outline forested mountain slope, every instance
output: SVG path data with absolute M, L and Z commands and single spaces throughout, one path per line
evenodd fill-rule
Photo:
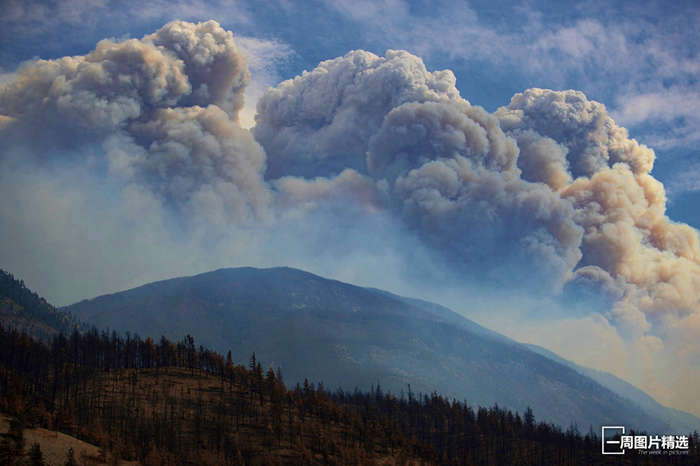
M 32 336 L 46 340 L 59 332 L 70 333 L 77 324 L 71 316 L 57 309 L 36 293 L 27 288 L 22 280 L 18 280 L 10 273 L 0 270 L 0 324 L 6 327 L 11 327 L 24 330 Z
M 638 406 L 568 366 L 536 353 L 441 306 L 414 299 L 408 299 L 379 290 L 359 287 L 289 268 L 258 269 L 235 268 L 157 282 L 130 290 L 80 302 L 66 309 L 91 325 L 144 336 L 166 336 L 174 340 L 189 333 L 205 345 L 222 352 L 231 350 L 234 360 L 245 359 L 253 351 L 270 365 L 282 368 L 287 381 L 295 383 L 311 376 L 333 388 L 368 390 L 377 385 L 396 394 L 407 391 L 409 383 L 414 393 L 437 393 L 478 405 L 490 406 L 494 404 L 523 412 L 529 405 L 544 420 L 566 427 L 574 423 L 584 430 L 604 424 L 627 426 L 657 431 L 670 431 L 668 423 L 641 410 Z
M 280 374 L 267 369 L 253 355 L 245 365 L 198 346 L 190 336 L 178 342 L 145 340 L 92 331 L 54 338 L 50 346 L 0 327 L 0 411 L 10 413 L 15 420 L 13 434 L 0 441 L 0 458 L 17 458 L 22 428 L 44 427 L 79 437 L 99 447 L 99 457 L 136 461 L 145 465 L 323 464 L 356 465 L 438 464 L 445 465 L 598 465 L 696 464 L 698 436 L 690 436 L 687 455 L 663 457 L 630 453 L 621 458 L 601 456 L 599 438 L 539 422 L 530 410 L 521 415 L 499 407 L 485 408 L 449 400 L 436 394 L 397 397 L 376 388 L 370 392 L 329 391 L 322 386 L 305 383 L 289 389 Z

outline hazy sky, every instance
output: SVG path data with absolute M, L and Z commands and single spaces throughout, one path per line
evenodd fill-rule
M 615 372 L 675 407 L 699 413 L 700 250 L 696 228 L 700 227 L 700 163 L 699 8 L 695 2 L 521 2 L 289 1 L 249 2 L 80 0 L 57 2 L 5 0 L 0 25 L 0 192 L 0 266 L 25 279 L 28 285 L 58 305 L 164 278 L 236 265 L 292 265 L 332 277 L 440 301 L 512 337 L 540 344 L 580 363 Z

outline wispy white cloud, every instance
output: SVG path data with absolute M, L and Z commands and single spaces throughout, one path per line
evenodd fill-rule
M 497 60 L 505 56 L 506 50 L 512 46 L 514 41 L 493 28 L 481 23 L 476 12 L 463 2 L 456 2 L 448 8 L 436 6 L 432 15 L 416 15 L 412 13 L 409 3 L 403 0 L 386 0 L 378 2 L 362 1 L 356 2 L 347 0 L 335 1 L 327 0 L 327 4 L 351 20 L 361 23 L 368 38 L 383 43 L 390 47 L 407 49 L 427 58 L 436 53 L 445 53 L 453 57 L 468 58 L 490 57 L 490 59 Z
M 620 96 L 617 100 L 616 108 L 613 113 L 617 121 L 625 122 L 626 126 L 634 127 L 642 124 L 646 125 L 644 142 L 658 149 L 664 149 L 697 144 L 700 140 L 700 115 L 698 111 L 700 107 L 700 85 L 693 86 L 672 86 L 668 88 L 660 88 L 654 91 L 634 93 Z
M 135 0 L 64 0 L 53 2 L 47 2 L 40 0 L 8 0 L 3 3 L 4 13 L 0 19 L 6 34 L 18 37 L 28 37 L 39 33 L 44 34 L 51 33 L 57 28 L 68 26 L 79 26 L 83 30 L 94 28 L 99 24 L 106 23 L 113 25 L 133 26 L 153 21 L 166 21 L 175 19 L 192 20 L 206 20 L 215 17 L 224 23 L 239 24 L 250 22 L 250 17 L 246 9 L 242 7 L 241 2 L 226 0 L 154 0 L 146 2 Z
M 0 22 L 6 26 L 13 26 L 13 34 L 20 35 L 32 35 L 43 28 L 52 27 L 59 24 L 74 25 L 79 25 L 93 24 L 100 15 L 105 13 L 109 9 L 108 0 L 67 0 L 52 3 L 34 0 L 7 0 L 3 5 L 4 13 Z
M 366 0 L 336 0 L 334 1 L 327 1 L 327 4 L 355 20 L 364 21 L 375 21 L 379 23 L 388 17 L 405 17 L 409 15 L 407 3 L 402 0 L 382 0 L 378 1 Z
M 643 93 L 627 96 L 621 96 L 618 100 L 618 106 L 617 119 L 623 120 L 632 126 L 653 118 L 668 122 L 686 115 L 694 114 L 700 106 L 700 89 L 672 89 L 667 91 L 660 90 L 655 92 Z
M 681 194 L 685 193 L 700 192 L 700 164 L 694 164 L 692 163 L 688 166 L 686 166 L 676 172 L 665 185 L 666 191 L 669 197 L 672 201 Z

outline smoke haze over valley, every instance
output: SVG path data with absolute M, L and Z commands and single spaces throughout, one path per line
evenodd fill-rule
M 104 6 L 80 4 L 71 13 L 9 2 L 11 14 L 1 20 L 0 99 L 0 265 L 21 277 L 59 306 L 161 279 L 239 265 L 299 267 L 328 277 L 438 302 L 514 339 L 543 346 L 579 364 L 612 373 L 643 389 L 665 405 L 700 415 L 700 244 L 696 209 L 682 209 L 697 194 L 698 84 L 697 32 L 688 27 L 700 13 L 695 5 L 682 5 L 651 22 L 628 6 L 600 15 L 602 5 L 572 8 L 560 25 L 532 5 L 509 5 L 530 27 L 499 25 L 492 11 L 477 4 L 454 13 L 441 3 L 435 15 L 421 14 L 424 5 L 389 1 L 372 6 L 339 2 L 324 4 L 330 23 L 318 22 L 317 46 L 294 34 L 286 22 L 246 4 L 205 4 L 193 10 L 177 2 L 168 14 L 130 4 L 98 38 Z M 329 38 L 333 21 L 364 30 L 363 39 Z M 277 14 L 292 17 L 305 7 L 283 2 Z M 444 28 L 443 44 L 432 42 L 428 30 Z M 84 28 L 90 43 L 65 32 Z M 660 6 L 651 2 L 638 8 L 654 14 Z M 521 70 L 509 81 L 505 78 L 511 66 Z M 528 63 L 507 54 L 532 56 Z

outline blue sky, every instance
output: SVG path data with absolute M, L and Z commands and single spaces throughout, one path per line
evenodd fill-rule
M 67 0 L 54 2 L 5 0 L 0 18 L 0 132 L 8 131 L 7 144 L 0 149 L 0 263 L 58 305 L 176 275 L 199 273 L 226 265 L 288 265 L 366 285 L 443 302 L 514 338 L 539 343 L 579 363 L 610 370 L 645 388 L 664 402 L 700 413 L 696 395 L 700 372 L 693 358 L 700 353 L 700 249 L 696 230 L 674 224 L 662 216 L 700 228 L 700 7 L 695 2 L 313 1 L 272 0 L 268 2 Z M 214 21 L 233 33 L 237 49 L 225 49 L 235 79 L 246 80 L 234 61 L 240 49 L 246 56 L 251 75 L 242 109 L 233 111 L 230 100 L 178 95 L 192 83 L 221 86 L 213 77 L 183 74 L 197 67 L 178 61 L 170 32 L 160 30 L 169 20 Z M 143 76 L 115 57 L 129 38 L 134 50 L 148 51 L 176 78 L 145 102 L 141 89 L 105 86 L 91 75 L 70 72 L 70 60 L 55 61 L 46 69 L 35 60 L 86 55 L 108 38 L 103 50 L 117 54 L 96 62 L 107 77 L 111 71 L 139 83 Z M 359 52 L 327 67 L 351 72 L 371 72 L 380 77 L 344 94 L 318 71 L 265 95 L 267 89 L 359 48 L 376 55 Z M 586 158 L 621 142 L 623 167 L 600 166 L 577 181 L 568 173 L 566 157 L 582 147 L 593 150 L 572 156 Z M 647 176 L 649 152 L 622 137 L 607 116 L 657 153 L 652 175 L 665 185 L 666 203 L 656 181 Z M 558 113 L 541 102 L 566 101 L 574 121 L 553 121 L 558 136 L 539 120 Z M 277 148 L 315 147 L 298 157 L 301 172 L 284 171 L 286 153 Z M 405 147 L 397 137 L 407 120 L 429 132 Z M 315 112 L 323 114 L 343 94 L 348 103 L 332 108 L 332 123 L 313 132 Z M 575 308 L 565 302 L 590 284 L 601 299 L 586 301 Z M 533 164 L 522 179 L 511 171 L 516 149 Z M 357 169 L 330 174 L 316 171 L 359 155 L 348 166 Z M 582 91 L 588 100 L 578 93 L 529 92 L 528 99 L 510 99 L 529 88 Z M 45 97 L 43 72 L 59 90 L 56 105 Z M 477 154 L 489 161 L 477 177 L 465 160 Z M 613 132 L 585 126 L 586 115 L 595 114 Z M 363 104 L 387 95 L 397 100 L 385 109 Z M 276 162 L 286 177 L 267 176 L 264 163 Z M 480 141 L 478 134 L 488 134 L 494 150 L 469 146 Z M 431 123 L 448 121 L 459 135 L 435 130 Z M 447 68 L 455 74 L 457 91 L 486 115 L 457 98 Z M 493 279 L 497 293 L 480 295 L 480 285 Z M 376 152 L 376 165 L 363 171 L 365 153 Z M 507 142 L 488 122 L 509 125 Z M 260 100 L 263 122 L 250 132 Z M 416 166 L 402 174 L 407 165 L 392 159 L 398 153 Z M 461 184 L 452 196 L 442 189 L 455 179 Z M 531 167 L 544 167 L 560 178 L 548 178 Z M 435 148 L 449 147 L 459 156 L 451 159 Z M 69 71 L 51 75 L 55 63 L 62 62 Z M 420 188 L 448 181 L 426 196 Z M 160 53 L 146 36 L 157 31 Z M 85 122 L 92 109 L 105 120 Z M 227 32 L 209 25 L 225 44 Z M 679 374 L 663 368 L 678 364 L 686 369 Z M 414 55 L 386 54 L 387 49 L 406 50 Z M 396 75 L 403 88 L 390 88 Z

